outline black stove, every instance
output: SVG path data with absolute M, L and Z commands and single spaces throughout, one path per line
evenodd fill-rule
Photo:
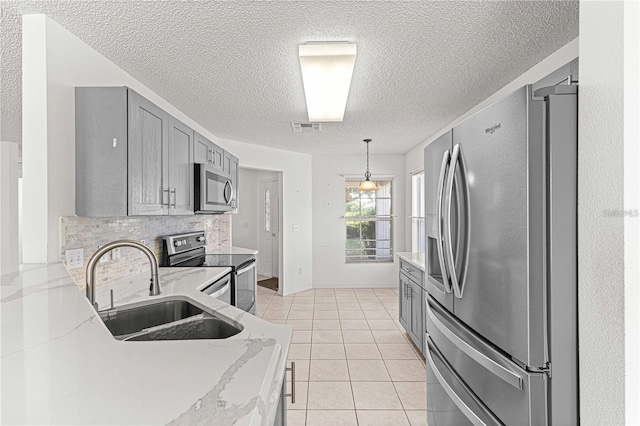
M 255 314 L 256 304 L 256 286 L 257 282 L 256 261 L 256 256 L 252 254 L 206 254 L 206 239 L 203 231 L 184 234 L 179 234 L 163 237 L 163 250 L 161 262 L 161 266 L 170 267 L 228 267 L 232 269 L 231 275 L 232 291 L 231 304 L 248 312 Z

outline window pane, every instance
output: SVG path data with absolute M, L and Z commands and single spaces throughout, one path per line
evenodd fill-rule
M 373 179 L 378 187 L 377 191 L 359 191 L 360 180 L 347 180 L 345 182 L 345 217 L 350 218 L 346 222 L 346 241 L 345 254 L 347 262 L 393 262 L 392 233 L 392 179 Z
M 412 175 L 412 197 L 411 214 L 412 218 L 411 222 L 412 232 L 412 251 L 425 253 L 425 226 L 424 219 L 425 215 L 424 188 L 424 172 L 422 171 Z
M 264 210 L 265 214 L 264 221 L 264 227 L 265 231 L 270 231 L 270 218 L 271 220 L 270 213 L 270 191 L 268 188 L 265 192 L 264 205 Z

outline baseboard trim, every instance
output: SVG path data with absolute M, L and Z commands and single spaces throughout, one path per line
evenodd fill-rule
M 347 289 L 370 288 L 398 288 L 398 283 L 390 284 L 379 283 L 373 284 L 369 283 L 357 284 L 349 284 L 323 283 L 317 284 L 313 283 L 312 288 L 325 289 Z

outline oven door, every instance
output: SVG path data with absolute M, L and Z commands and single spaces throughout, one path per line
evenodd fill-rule
M 231 304 L 231 276 L 232 275 L 228 274 L 223 277 L 201 291 L 206 294 L 228 304 Z
M 256 314 L 256 292 L 257 278 L 256 261 L 254 259 L 242 265 L 235 271 L 234 293 L 235 297 L 233 303 L 236 307 L 252 314 Z
M 195 213 L 222 213 L 233 210 L 231 204 L 234 197 L 234 191 L 233 184 L 230 177 L 226 176 L 203 164 L 196 163 L 194 166 L 195 208 Z

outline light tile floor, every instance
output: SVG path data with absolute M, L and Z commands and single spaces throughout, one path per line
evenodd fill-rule
M 288 360 L 296 362 L 296 404 L 288 403 L 288 425 L 426 425 L 426 391 L 425 360 L 398 321 L 398 289 L 313 289 L 283 298 L 269 289 L 258 287 L 258 316 L 270 322 L 294 325 L 294 332 Z

